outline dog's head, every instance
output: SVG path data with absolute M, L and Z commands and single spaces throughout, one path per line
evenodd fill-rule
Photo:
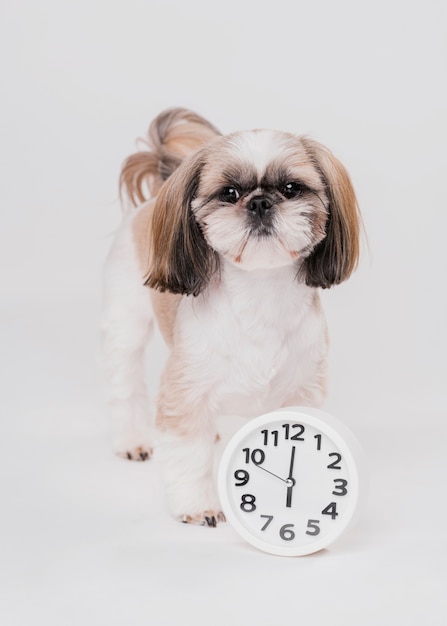
M 297 267 L 297 279 L 311 286 L 327 288 L 348 278 L 357 263 L 359 248 L 359 215 L 354 191 L 347 171 L 328 149 L 311 139 L 274 131 L 254 130 L 216 138 L 182 163 L 162 187 L 155 203 L 152 228 L 152 261 L 147 283 L 150 287 L 175 293 L 199 295 L 213 278 L 218 280 L 222 258 L 247 271 L 272 268 L 293 264 Z

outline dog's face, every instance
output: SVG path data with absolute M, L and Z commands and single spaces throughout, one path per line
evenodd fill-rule
M 298 278 L 312 286 L 329 287 L 347 278 L 358 260 L 358 214 L 355 196 L 348 174 L 340 162 L 322 145 L 309 139 L 280 132 L 261 130 L 242 132 L 216 138 L 183 163 L 165 183 L 157 199 L 153 216 L 152 260 L 147 283 L 151 287 L 178 293 L 198 295 L 219 272 L 223 258 L 245 270 L 266 269 L 292 264 L 296 266 Z
M 192 202 L 192 211 L 210 247 L 220 255 L 243 269 L 249 270 L 262 268 L 266 269 L 291 264 L 306 257 L 325 236 L 325 227 L 328 215 L 325 188 L 320 176 L 301 142 L 291 135 L 269 131 L 244 132 L 221 138 L 215 142 L 201 170 L 196 196 Z

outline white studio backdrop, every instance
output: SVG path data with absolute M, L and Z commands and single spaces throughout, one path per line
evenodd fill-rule
M 446 264 L 443 241 L 447 223 L 444 195 L 446 117 L 446 10 L 443 1 L 382 1 L 369 5 L 351 1 L 302 3 L 282 1 L 263 7 L 253 2 L 204 3 L 174 0 L 66 2 L 21 0 L 2 4 L 2 128 L 1 153 L 2 185 L 1 271 L 4 298 L 29 298 L 41 304 L 59 297 L 99 297 L 101 265 L 120 217 L 116 183 L 121 163 L 155 115 L 166 106 L 187 106 L 206 116 L 224 132 L 251 127 L 268 127 L 308 134 L 328 145 L 349 169 L 358 194 L 368 240 L 359 270 L 350 282 L 324 295 L 332 337 L 331 398 L 337 410 L 377 409 L 392 401 L 394 406 L 442 411 L 445 401 L 446 308 L 444 294 Z M 84 332 L 71 320 L 71 333 Z
M 114 581 L 124 620 L 130 607 L 119 595 L 123 580 L 132 599 L 130 563 L 146 575 L 153 557 L 168 558 L 180 584 L 197 579 L 157 532 L 167 524 L 161 498 L 138 505 L 146 482 L 146 469 L 110 459 L 106 440 L 99 341 L 102 266 L 120 217 L 117 183 L 121 164 L 156 114 L 166 107 L 183 106 L 196 110 L 224 132 L 257 127 L 269 127 L 311 136 L 328 146 L 348 168 L 357 192 L 366 231 L 360 268 L 347 283 L 322 293 L 331 336 L 330 391 L 326 407 L 364 437 L 374 458 L 385 457 L 373 490 L 374 513 L 354 549 L 340 552 L 341 563 L 323 558 L 301 563 L 306 598 L 334 624 L 420 624 L 429 608 L 433 626 L 446 622 L 441 607 L 445 586 L 435 553 L 445 554 L 444 532 L 430 526 L 432 552 L 426 549 L 424 529 L 438 519 L 439 489 L 446 477 L 442 438 L 446 435 L 447 376 L 446 230 L 447 3 L 443 0 L 378 0 L 372 4 L 350 0 L 280 0 L 267 4 L 253 1 L 153 0 L 0 0 L 0 185 L 0 419 L 4 490 L 18 505 L 6 505 L 0 520 L 9 524 L 0 534 L 11 548 L 6 570 L 8 582 L 18 567 L 17 546 L 26 547 L 39 581 L 45 553 L 65 556 L 67 540 L 75 560 L 67 562 L 76 596 L 78 579 L 92 581 L 90 620 L 66 611 L 72 590 L 55 564 L 54 583 L 43 588 L 19 572 L 14 607 L 3 621 L 10 626 L 32 623 L 101 624 L 103 603 L 96 591 L 97 580 Z M 352 616 L 341 621 L 305 586 L 309 572 L 327 577 L 333 603 L 344 601 L 345 582 L 353 585 Z M 179 550 L 197 551 L 199 564 L 221 549 L 219 535 L 186 543 L 181 529 L 173 530 Z M 242 553 L 241 571 L 259 572 L 269 565 L 278 577 L 295 568 Z M 148 385 L 154 390 L 166 351 L 158 338 L 148 359 Z M 110 537 L 116 525 L 123 536 L 142 519 L 128 563 L 123 541 L 118 550 Z M 156 528 L 150 553 L 138 557 L 150 519 Z M 39 620 L 51 603 L 60 608 L 62 621 Z M 59 521 L 56 529 L 40 521 L 42 507 Z M 376 613 L 368 606 L 370 588 L 377 594 Z M 30 612 L 27 620 L 11 617 L 17 609 Z M 289 623 L 279 617 L 269 623 L 261 618 L 255 624 Z M 60 498 L 52 497 L 60 473 Z M 134 587 L 145 596 L 144 577 Z M 194 594 L 184 595 L 188 607 L 196 602 Z M 75 522 L 63 522 L 75 506 Z M 408 606 L 405 620 L 398 621 L 402 606 Z M 210 599 L 214 579 L 205 580 Z M 426 451 L 420 457 L 419 432 Z M 107 623 L 121 623 L 117 612 Z M 173 574 L 161 565 L 167 582 Z M 364 546 L 372 543 L 362 564 Z M 23 588 L 31 604 L 23 603 Z

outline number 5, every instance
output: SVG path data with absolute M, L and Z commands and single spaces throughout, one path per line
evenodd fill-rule
M 320 521 L 319 520 L 315 520 L 309 519 L 307 525 L 308 530 L 306 532 L 307 535 L 314 536 L 318 535 L 320 533 L 320 529 L 319 525 Z

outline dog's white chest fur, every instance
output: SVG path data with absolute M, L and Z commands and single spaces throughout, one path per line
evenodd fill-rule
M 194 374 L 195 384 L 199 383 L 213 405 L 218 406 L 219 413 L 252 416 L 288 403 L 300 401 L 300 390 L 309 386 L 309 382 L 315 377 L 315 365 L 325 354 L 325 323 L 318 304 L 318 297 L 315 290 L 298 283 L 292 266 L 271 270 L 246 272 L 228 263 L 224 267 L 220 284 L 198 298 L 185 297 L 178 312 L 176 344 L 182 347 L 183 357 Z

